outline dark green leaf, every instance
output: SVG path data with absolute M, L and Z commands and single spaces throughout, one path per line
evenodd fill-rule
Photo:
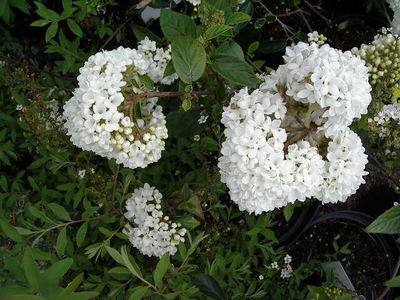
M 17 230 L 5 220 L 3 219 L 4 220 L 0 220 L 0 224 L 3 231 L 8 237 L 16 242 L 21 243 L 23 243 L 23 239 Z
M 162 288 L 162 279 L 164 276 L 167 270 L 170 263 L 170 256 L 169 252 L 166 252 L 161 258 L 157 265 L 153 275 L 155 285 L 159 288 Z
M 49 158 L 48 156 L 44 157 L 43 157 L 35 161 L 28 166 L 28 169 L 35 169 L 41 166 L 47 162 Z
M 146 89 L 150 90 L 154 90 L 154 85 L 153 81 L 150 77 L 146 75 L 142 75 L 138 74 L 139 79 L 141 83 Z
M 77 184 L 71 183 L 67 183 L 60 185 L 56 187 L 58 190 L 62 191 L 66 191 L 73 190 L 76 185 Z
M 398 276 L 386 282 L 385 285 L 389 287 L 400 287 L 400 276 Z
M 17 280 L 24 282 L 27 282 L 27 279 L 25 275 L 25 272 L 21 265 L 19 261 L 7 254 L 4 254 L 3 257 L 4 264 L 5 268 L 13 274 Z
M 237 24 L 249 21 L 251 20 L 251 16 L 245 13 L 240 12 L 236 12 L 229 16 L 226 22 L 229 25 Z
M 260 52 L 264 53 L 268 53 L 283 52 L 286 46 L 286 40 L 282 39 L 283 40 L 279 40 L 265 41 L 261 42 L 259 47 L 258 50 Z
M 283 210 L 285 219 L 287 220 L 285 221 L 289 221 L 293 214 L 294 210 L 294 205 L 292 203 L 288 203 Z
M 74 259 L 70 258 L 66 259 L 62 260 L 55 263 L 47 269 L 45 270 L 43 275 L 42 276 L 43 284 L 41 285 L 58 285 L 58 284 L 61 279 L 67 272 L 72 265 Z
M 211 66 L 223 77 L 230 81 L 239 85 L 251 87 L 255 87 L 258 81 L 251 67 L 244 61 L 235 56 L 222 54 L 217 54 L 210 58 L 211 62 Z
M 171 41 L 176 35 L 187 34 L 193 36 L 191 37 L 196 37 L 196 25 L 193 20 L 193 19 L 187 16 L 177 12 L 167 9 L 162 9 L 160 16 L 160 23 L 162 31 L 167 38 Z
M 56 34 L 58 29 L 58 22 L 52 22 L 50 26 L 48 28 L 45 35 L 45 40 L 47 44 Z
M 222 300 L 226 299 L 225 295 L 222 289 L 216 280 L 212 277 L 208 275 L 199 273 L 200 274 L 191 274 L 190 276 L 192 279 L 194 284 L 199 288 L 201 292 L 214 299 L 221 300 Z
M 235 56 L 239 58 L 240 59 L 244 60 L 244 54 L 242 49 L 240 46 L 240 45 L 233 41 L 225 41 L 219 46 L 217 50 L 217 54 L 223 54 Z
M 207 29 L 207 30 L 205 33 L 206 38 L 209 40 L 219 36 L 220 35 L 222 35 L 228 31 L 231 30 L 231 27 L 226 25 L 214 25 Z
M 35 21 L 29 25 L 31 26 L 38 27 L 42 27 L 48 24 L 49 24 L 50 21 L 43 19 Z
M 400 205 L 397 205 L 388 210 L 381 215 L 366 228 L 365 231 L 371 233 L 377 233 L 396 234 L 400 233 Z
M 69 297 L 77 288 L 84 278 L 84 274 L 82 273 L 76 277 L 61 293 L 57 298 L 56 300 L 65 300 L 69 299 Z
M 260 18 L 262 19 L 259 19 L 255 22 L 254 27 L 254 28 L 259 29 L 263 27 L 266 21 L 266 19 L 264 18 Z
M 34 259 L 30 248 L 26 248 L 25 253 L 23 259 L 23 267 L 25 271 L 29 284 L 36 290 L 34 291 L 39 291 L 40 282 L 39 280 L 40 274 L 36 263 Z
M 64 254 L 65 248 L 67 244 L 67 226 L 64 226 L 59 233 L 57 239 L 56 246 L 58 255 L 61 256 Z
M 194 38 L 190 36 L 177 36 L 172 43 L 172 56 L 173 64 L 175 69 L 182 81 L 188 84 L 199 79 L 203 74 L 205 69 L 206 63 L 206 53 L 204 49 L 200 43 Z
M 120 274 L 131 274 L 131 273 L 128 268 L 122 267 L 115 267 L 113 268 L 108 271 L 109 273 Z
M 71 221 L 71 219 L 66 209 L 60 205 L 56 203 L 49 203 L 48 205 L 49 207 L 55 215 L 62 219 L 67 221 Z
M 252 17 L 254 12 L 254 6 L 251 0 L 247 0 L 240 6 L 239 11 L 239 12 L 244 13 Z M 248 22 L 243 23 L 237 24 L 234 26 L 234 30 L 236 30 L 238 31 L 245 27 Z
M 70 29 L 73 33 L 79 37 L 83 37 L 83 33 L 81 28 L 80 27 L 73 19 L 69 18 L 67 18 L 67 22 Z
M 85 300 L 93 298 L 98 296 L 99 294 L 99 292 L 74 292 L 74 293 L 70 295 L 67 299 L 68 300 Z
M 152 32 L 146 28 L 135 24 L 135 25 L 132 26 L 132 29 L 138 41 L 144 40 L 146 36 L 151 40 L 156 42 L 156 46 L 158 47 L 162 47 L 163 45 L 162 40 L 156 35 Z
M 76 239 L 77 246 L 80 247 L 82 244 L 85 238 L 88 226 L 88 222 L 84 222 L 78 230 L 77 232 Z
M 143 287 L 140 287 L 133 293 L 132 294 L 129 298 L 129 300 L 138 300 L 142 299 L 142 298 L 148 290 L 150 288 L 147 286 Z
M 173 65 L 173 62 L 174 61 L 170 60 L 167 65 L 163 75 L 163 78 L 167 77 L 175 73 L 176 73 L 175 69 Z

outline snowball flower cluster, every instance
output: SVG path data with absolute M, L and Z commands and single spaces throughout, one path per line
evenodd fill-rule
M 185 241 L 183 237 L 186 233 L 186 229 L 180 228 L 181 224 L 171 222 L 168 216 L 165 216 L 161 210 L 161 204 L 162 194 L 156 189 L 145 183 L 143 188 L 135 189 L 131 198 L 127 200 L 126 205 L 127 212 L 125 216 L 134 226 L 127 224 L 123 232 L 128 236 L 131 243 L 144 255 L 161 257 L 164 253 L 168 252 L 172 255 L 176 254 L 178 244 Z
M 165 118 L 161 106 L 156 105 L 157 98 L 140 98 L 140 94 L 148 90 L 148 80 L 158 83 L 171 84 L 177 77 L 177 73 L 163 78 L 164 71 L 171 58 L 169 49 L 165 51 L 161 48 L 156 48 L 155 42 L 146 38 L 138 44 L 138 49 L 133 49 L 120 47 L 116 50 L 100 52 L 90 57 L 81 69 L 78 77 L 79 87 L 74 90 L 74 96 L 64 105 L 64 116 L 67 121 L 65 125 L 73 143 L 84 150 L 92 151 L 104 157 L 117 159 L 117 163 L 121 163 L 130 168 L 144 167 L 160 159 L 165 144 L 163 140 L 168 137 Z
M 387 0 L 388 3 L 390 7 L 394 13 L 393 19 L 391 23 L 393 33 L 399 35 L 400 33 L 400 1 L 398 0 Z
M 362 177 L 367 174 L 364 170 L 367 160 L 360 138 L 347 127 L 353 119 L 366 112 L 370 99 L 367 69 L 360 59 L 348 52 L 344 53 L 325 45 L 320 48 L 315 44 L 310 45 L 302 43 L 298 46 L 288 47 L 285 55 L 286 64 L 279 67 L 277 71 L 266 78 L 265 83 L 250 94 L 246 87 L 231 98 L 231 105 L 224 108 L 221 121 L 226 127 L 224 133 L 227 139 L 223 142 L 218 165 L 221 173 L 221 181 L 227 184 L 231 199 L 239 205 L 239 209 L 258 214 L 293 203 L 297 200 L 304 201 L 308 198 L 314 197 L 325 203 L 343 202 L 358 189 L 359 185 L 364 182 Z
M 382 28 L 382 34 L 376 35 L 371 43 L 367 45 L 363 44 L 358 48 L 353 48 L 352 52 L 358 55 L 367 62 L 367 65 L 370 69 L 371 84 L 375 85 L 379 82 L 380 85 L 385 85 L 386 87 L 393 86 L 398 87 L 398 83 L 400 79 L 400 50 L 399 35 L 391 33 L 390 29 Z

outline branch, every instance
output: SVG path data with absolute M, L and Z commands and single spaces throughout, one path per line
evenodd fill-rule
M 386 170 L 386 169 L 379 161 L 376 156 L 375 156 L 367 151 L 365 151 L 367 154 L 379 167 L 386 175 L 388 179 L 392 180 L 394 184 L 396 184 L 399 188 L 400 186 L 400 181 L 398 180 Z
M 285 32 L 285 33 L 289 39 L 292 39 L 289 33 L 293 35 L 294 34 L 291 27 L 290 27 L 284 23 L 275 15 L 260 1 L 260 5 L 268 12 L 268 14 L 274 15 L 276 17 L 276 21 L 278 22 Z
M 305 17 L 303 11 L 300 10 L 299 13 L 303 21 L 306 25 L 309 32 L 312 32 L 313 31 L 308 21 Z
M 325 17 L 315 9 L 313 5 L 312 5 L 306 0 L 304 0 L 304 3 L 308 6 L 309 6 L 311 10 L 327 23 L 327 25 L 331 25 L 332 21 L 328 19 Z
M 116 29 L 115 31 L 107 40 L 101 47 L 101 49 L 104 49 L 108 44 L 122 29 L 127 24 L 134 19 L 134 16 L 132 16 L 129 18 Z

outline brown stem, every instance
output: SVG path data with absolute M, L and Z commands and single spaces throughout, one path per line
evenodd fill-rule
M 290 132 L 303 131 L 304 129 L 305 128 L 291 127 L 281 127 L 286 130 L 284 131 Z
M 316 109 L 318 105 L 317 103 L 313 103 L 309 108 L 305 116 L 304 123 L 304 125 L 306 128 L 310 128 L 311 116 L 311 115 L 315 109 L 315 107 Z
M 274 16 L 279 17 L 285 17 L 290 16 L 294 14 L 301 13 L 310 15 L 309 14 L 309 13 L 305 11 L 298 7 L 297 8 L 297 9 L 293 11 L 285 13 L 286 14 L 277 14 Z
M 25 66 L 29 68 L 37 71 L 46 73 L 53 76 L 63 80 L 74 81 L 75 81 L 75 79 L 61 76 L 48 71 L 35 67 L 29 64 L 19 60 L 18 61 L 11 58 L 0 53 L 0 57 L 8 60 Z
M 284 23 L 274 14 L 260 1 L 260 5 L 266 10 L 268 14 L 273 15 L 276 17 L 276 20 L 280 25 L 285 32 L 285 33 L 289 39 L 293 39 L 292 38 L 289 34 L 289 32 L 292 36 L 294 34 L 291 27 L 290 27 Z
M 305 129 L 287 141 L 286 142 L 284 145 L 284 152 L 287 152 L 288 147 L 293 144 L 301 140 L 307 136 L 307 135 L 312 133 L 313 131 L 317 129 L 317 126 L 315 125 L 311 125 L 311 127 Z
M 373 155 L 373 154 L 366 151 L 367 154 L 379 167 L 386 175 L 389 179 L 393 181 L 393 183 L 400 187 L 400 181 L 398 180 L 386 170 L 386 169 L 379 161 L 376 156 Z
M 126 24 L 127 24 L 134 19 L 134 16 L 132 16 L 129 18 L 123 23 L 119 26 L 118 27 L 115 31 L 107 40 L 101 47 L 101 49 L 104 49 L 108 44 L 115 36 L 117 34 L 123 29 L 121 28 L 124 28 Z
M 264 72 L 256 65 L 252 62 L 248 56 L 246 56 L 246 61 L 252 66 L 256 69 L 259 74 L 263 74 Z
M 313 31 L 308 21 L 305 17 L 303 11 L 302 13 L 301 9 L 299 13 L 303 21 L 307 27 L 308 31 L 311 32 Z
M 304 3 L 308 6 L 309 6 L 311 10 L 327 23 L 327 25 L 331 25 L 332 21 L 328 19 L 325 17 L 315 9 L 313 5 L 312 5 L 306 0 L 304 0 Z

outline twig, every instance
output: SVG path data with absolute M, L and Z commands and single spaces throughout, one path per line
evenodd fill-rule
M 259 74 L 263 74 L 264 72 L 256 65 L 252 62 L 248 56 L 246 56 L 246 61 L 252 66 L 256 69 Z
M 386 169 L 379 161 L 375 156 L 367 151 L 366 152 L 367 154 L 379 167 L 386 175 L 389 179 L 393 181 L 399 188 L 400 186 L 400 181 L 398 180 L 386 170 Z
M 291 27 L 290 27 L 284 23 L 275 15 L 260 1 L 259 4 L 266 10 L 268 14 L 273 15 L 276 17 L 276 21 L 278 22 L 285 32 L 285 33 L 289 39 L 293 39 L 292 38 L 289 34 L 289 32 L 292 36 L 294 34 Z
M 317 103 L 313 103 L 309 108 L 307 112 L 306 113 L 304 121 L 304 125 L 306 128 L 310 128 L 311 118 L 311 116 L 313 112 L 318 105 Z
M 116 29 L 115 31 L 101 47 L 101 49 L 104 49 L 107 45 L 116 35 L 117 34 L 121 31 L 123 27 L 131 21 L 133 20 L 134 16 L 132 16 L 129 18 Z
M 313 31 L 308 21 L 305 17 L 303 12 L 300 10 L 299 13 L 303 21 L 306 25 L 309 32 L 312 32 Z
M 309 6 L 311 10 L 327 23 L 327 25 L 331 25 L 332 21 L 328 19 L 325 17 L 315 9 L 313 5 L 312 5 L 306 0 L 304 0 L 304 3 L 308 6 Z
M 381 1 L 384 13 L 385 16 L 388 21 L 389 24 L 391 24 L 391 20 L 389 16 L 388 12 L 386 8 L 386 4 L 385 1 Z
M 46 73 L 53 76 L 63 80 L 74 81 L 75 81 L 75 79 L 61 76 L 45 70 L 35 67 L 29 64 L 22 61 L 18 61 L 11 58 L 0 53 L 0 57 L 1 57 L 10 61 L 20 64 L 37 71 Z
M 305 129 L 287 141 L 286 142 L 284 145 L 284 151 L 286 152 L 289 146 L 301 140 L 309 134 L 313 132 L 313 131 L 317 129 L 317 126 L 315 125 L 311 125 L 311 127 Z
M 288 12 L 284 14 L 277 14 L 274 16 L 279 17 L 285 17 L 290 16 L 294 14 L 300 13 L 301 12 L 305 14 L 309 14 L 307 15 L 311 14 L 307 12 L 298 7 L 297 8 L 297 9 L 293 11 Z

